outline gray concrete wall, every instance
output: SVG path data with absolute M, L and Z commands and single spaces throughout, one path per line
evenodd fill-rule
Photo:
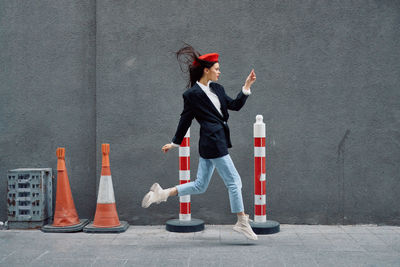
M 1 1 L 0 6 L 0 163 L 1 182 L 0 187 L 0 220 L 6 220 L 6 170 L 22 167 L 51 167 L 55 172 L 57 163 L 56 148 L 60 146 L 66 147 L 66 165 L 76 208 L 81 217 L 92 217 L 96 199 L 95 182 L 95 159 L 95 44 L 95 1 Z
M 178 215 L 178 198 L 145 210 L 139 207 L 141 199 L 153 182 L 157 181 L 163 186 L 172 186 L 178 182 L 178 150 L 163 155 L 160 148 L 173 137 L 182 107 L 182 94 L 186 83 L 172 52 L 180 48 L 184 40 L 203 52 L 220 52 L 221 75 L 220 80 L 229 95 L 236 95 L 252 67 L 258 75 L 252 94 L 241 112 L 231 112 L 230 124 L 233 146 L 230 152 L 243 181 L 243 193 L 246 211 L 253 214 L 252 125 L 257 114 L 263 114 L 267 126 L 267 217 L 285 223 L 335 224 L 362 223 L 400 224 L 400 166 L 400 49 L 400 5 L 395 1 L 104 1 L 66 7 L 61 2 L 52 4 L 61 14 L 53 17 L 48 10 L 51 2 L 39 7 L 8 3 L 2 6 L 1 35 L 1 61 L 6 67 L 0 71 L 2 96 L 1 101 L 1 170 L 34 165 L 55 167 L 54 151 L 57 145 L 65 144 L 70 161 L 69 170 L 73 193 L 80 213 L 93 217 L 101 160 L 101 142 L 111 143 L 110 162 L 119 217 L 133 224 L 161 224 Z M 204 219 L 208 223 L 232 223 L 235 218 L 230 213 L 228 195 L 219 176 L 215 174 L 206 193 L 192 197 L 192 217 Z M 192 180 L 196 174 L 198 158 L 197 144 L 199 126 L 192 122 Z M 60 24 L 47 22 L 53 34 L 44 31 L 40 24 L 60 17 L 64 19 Z M 32 65 L 39 60 L 38 68 L 20 65 L 27 60 Z M 49 35 L 44 45 L 34 45 L 35 38 L 42 40 Z M 71 38 L 54 34 L 64 30 Z

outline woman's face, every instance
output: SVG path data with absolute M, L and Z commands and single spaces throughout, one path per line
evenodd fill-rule
M 208 69 L 207 67 L 205 70 L 208 76 L 208 79 L 212 81 L 217 81 L 219 77 L 220 73 L 221 75 L 219 64 L 217 61 L 211 68 Z

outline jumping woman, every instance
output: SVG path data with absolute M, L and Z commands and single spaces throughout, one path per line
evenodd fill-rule
M 232 148 L 227 122 L 229 117 L 228 110 L 240 111 L 251 92 L 250 88 L 256 79 L 255 70 L 251 71 L 237 97 L 233 99 L 226 95 L 224 88 L 216 82 L 221 72 L 217 53 L 213 53 L 202 55 L 188 44 L 175 53 L 183 71 L 182 64 L 187 67 L 190 77 L 187 87 L 189 88 L 183 94 L 184 106 L 175 135 L 170 143 L 161 147 L 164 153 L 175 147 L 179 147 L 194 118 L 200 123 L 199 155 L 200 153 L 197 175 L 197 180 L 163 190 L 158 183 L 154 183 L 142 201 L 142 207 L 147 208 L 153 203 L 160 203 L 167 200 L 169 196 L 181 196 L 205 193 L 215 168 L 224 181 L 229 193 L 231 212 L 237 214 L 238 220 L 232 229 L 243 234 L 249 239 L 257 240 L 257 236 L 253 231 L 249 223 L 249 216 L 245 214 L 241 190 L 242 184 L 240 176 L 237 171 L 228 152 L 228 148 Z

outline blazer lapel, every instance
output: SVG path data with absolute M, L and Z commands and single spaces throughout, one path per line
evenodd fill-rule
M 197 83 L 195 84 L 197 91 L 197 93 L 202 102 L 208 107 L 218 116 L 223 119 L 223 117 L 219 111 L 216 108 L 212 102 L 206 94 L 200 87 Z M 221 110 L 222 108 L 222 103 L 220 95 L 214 90 L 214 91 L 218 97 L 221 104 Z
M 221 107 L 221 111 L 223 115 L 223 120 L 225 116 L 226 117 L 227 114 L 226 113 L 227 109 L 224 97 L 222 94 L 221 90 L 217 90 L 213 85 L 211 82 L 210 87 L 215 94 L 217 95 L 220 102 Z M 218 111 L 219 115 L 221 114 Z

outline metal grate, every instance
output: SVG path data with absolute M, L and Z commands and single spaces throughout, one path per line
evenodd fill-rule
M 32 169 L 22 168 L 8 171 L 7 199 L 8 209 L 8 220 L 10 228 L 34 228 L 39 227 L 45 223 L 53 216 L 52 169 L 50 168 L 38 168 Z

